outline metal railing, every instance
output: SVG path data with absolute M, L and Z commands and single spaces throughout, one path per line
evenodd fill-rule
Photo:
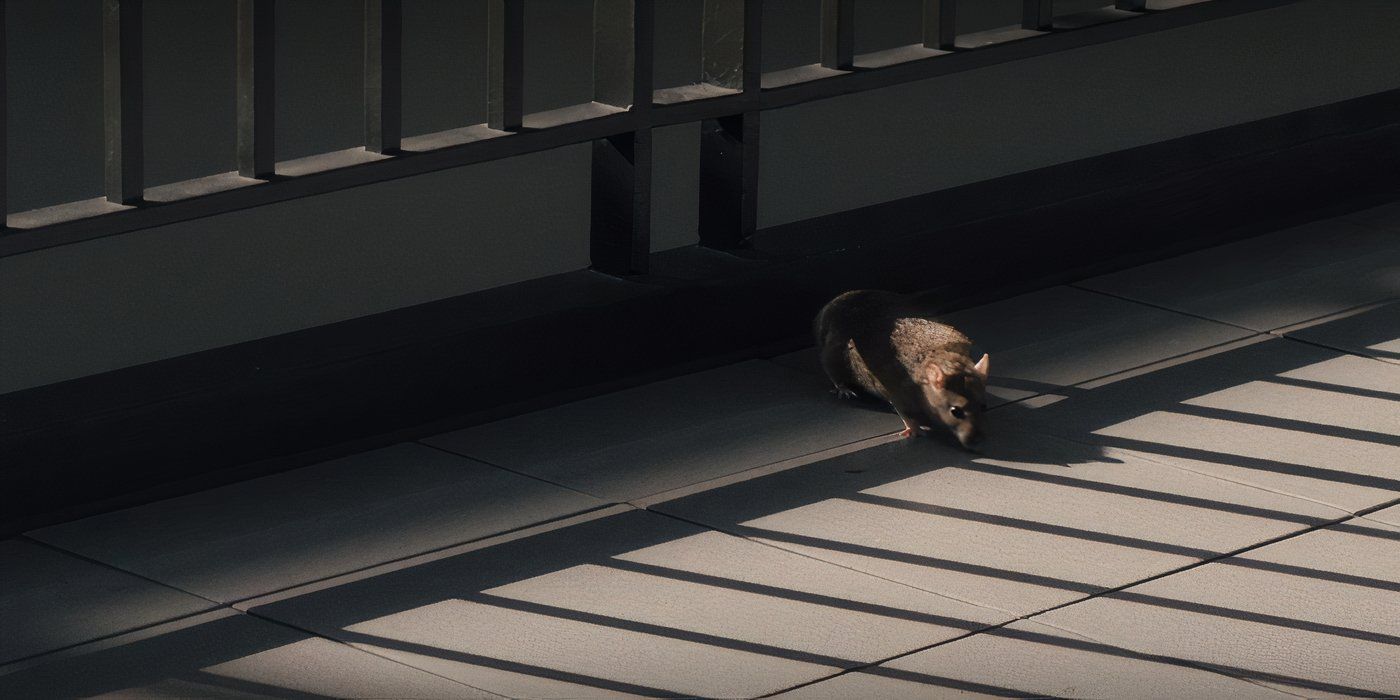
M 653 128 L 701 121 L 698 235 L 703 246 L 741 248 L 757 229 L 760 116 L 765 111 L 1286 4 L 1295 0 L 1200 0 L 1171 10 L 1157 11 L 1152 0 L 1128 0 L 1071 18 L 1056 18 L 1053 0 L 1024 0 L 1022 26 L 1004 33 L 1009 40 L 971 48 L 959 44 L 955 0 L 922 0 L 920 44 L 863 56 L 855 54 L 854 0 L 811 0 L 821 3 L 820 63 L 766 74 L 759 71 L 762 0 L 704 0 L 699 84 L 653 90 L 653 0 L 593 0 L 594 86 L 591 103 L 531 114 L 524 113 L 524 0 L 483 0 L 488 3 L 488 121 L 477 128 L 406 138 L 402 133 L 402 0 L 364 0 L 364 157 L 329 154 L 279 169 L 274 148 L 275 0 L 237 0 L 237 171 L 148 189 L 143 182 L 142 0 L 101 0 L 104 43 L 105 201 L 91 200 L 10 215 L 0 239 L 0 257 L 414 175 L 582 143 L 592 142 L 591 258 L 594 268 L 618 275 L 648 270 Z

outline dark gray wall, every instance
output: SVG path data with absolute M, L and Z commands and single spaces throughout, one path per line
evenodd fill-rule
M 587 263 L 588 151 L 573 147 L 503 162 L 438 173 L 0 260 L 0 393 L 470 292 L 513 281 L 584 267 Z M 1400 4 L 1391 0 L 1309 0 L 1265 12 L 774 112 L 764 117 L 759 219 L 766 226 L 912 195 L 1400 87 Z M 15 211 L 97 196 L 101 186 L 100 43 L 95 0 L 9 0 L 10 207 Z M 149 183 L 167 182 L 232 169 L 232 0 L 147 0 L 147 150 Z M 355 146 L 360 143 L 360 1 L 293 0 L 280 3 L 278 145 L 281 159 Z M 478 37 L 483 2 L 405 0 L 405 125 L 407 133 L 424 133 L 482 121 L 484 112 L 484 50 Z M 527 108 L 537 111 L 589 99 L 588 3 L 581 0 L 530 0 L 527 21 L 533 30 L 527 50 Z M 681 125 L 657 131 L 654 216 L 656 250 L 695 242 L 697 126 Z M 658 84 L 681 84 L 698 73 L 698 0 L 658 2 Z M 780 27 L 815 26 L 817 0 L 766 0 L 764 65 L 770 69 L 814 61 L 815 34 Z M 909 42 L 916 0 L 859 3 L 860 51 Z M 1020 0 L 965 0 L 960 6 L 969 30 L 1014 23 Z

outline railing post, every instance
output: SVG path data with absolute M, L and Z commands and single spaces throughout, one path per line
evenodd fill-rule
M 1053 0 L 1023 0 L 1023 15 L 1022 28 L 1043 31 L 1052 28 L 1054 15 Z
M 642 274 L 647 272 L 650 254 L 652 131 L 648 127 L 635 131 L 593 141 L 592 160 L 590 255 L 592 266 L 597 270 L 611 274 Z
M 702 245 L 721 249 L 744 247 L 757 228 L 758 167 L 760 111 L 752 110 L 736 115 L 704 120 L 701 125 L 699 196 L 699 238 Z M 724 87 L 739 88 L 756 103 L 761 89 L 760 34 L 762 7 L 760 0 L 705 0 L 702 51 L 705 81 Z
M 488 0 L 488 127 L 499 130 L 518 131 L 523 125 L 524 0 Z
M 956 0 L 923 0 L 923 45 L 927 48 L 943 50 L 951 50 L 955 48 L 956 38 Z
M 239 174 L 247 178 L 270 179 L 275 172 L 275 0 L 238 0 L 237 37 L 237 163 Z
M 648 271 L 650 248 L 652 151 L 652 132 L 649 122 L 653 87 L 654 11 L 653 0 L 594 0 L 594 101 L 631 109 L 639 121 L 634 131 L 592 141 L 592 167 L 590 253 L 593 268 L 611 274 L 642 274 Z
M 847 70 L 853 68 L 854 54 L 854 0 L 821 0 L 821 65 L 827 68 Z
M 0 0 L 0 234 L 7 228 L 8 202 L 8 152 L 7 143 L 8 131 L 7 127 L 8 113 L 7 47 L 5 14 L 6 4 L 5 0 Z
M 399 150 L 401 143 L 402 97 L 401 82 L 402 47 L 402 19 L 401 0 L 365 0 L 364 106 L 365 110 L 365 146 L 368 151 L 379 153 L 393 153 Z
M 143 194 L 143 146 L 142 9 L 141 0 L 103 0 L 105 184 L 106 199 L 114 203 L 131 204 L 141 201 Z

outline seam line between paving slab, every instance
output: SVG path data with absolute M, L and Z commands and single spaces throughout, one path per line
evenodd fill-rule
M 411 665 L 403 661 L 373 650 L 332 638 L 312 630 L 287 622 L 279 620 L 248 610 L 238 610 L 242 614 L 260 620 L 318 638 L 324 639 L 338 645 L 344 646 L 352 650 L 382 659 L 403 667 L 448 681 L 456 685 L 484 693 L 490 696 L 505 698 L 510 697 L 498 693 L 471 685 L 459 680 L 416 666 Z
M 1313 340 L 1302 338 L 1292 335 L 1285 335 L 1281 331 L 1270 331 L 1269 334 L 1274 335 L 1282 339 L 1296 343 L 1368 360 L 1394 366 L 1394 364 L 1380 358 L 1365 354 L 1361 351 L 1357 350 L 1337 347 Z
M 245 616 L 327 641 L 337 646 L 347 648 L 353 652 L 366 654 L 405 668 L 450 682 L 456 685 L 499 697 L 506 697 L 403 662 L 293 625 L 225 605 L 220 605 L 214 608 L 139 627 L 112 635 L 108 635 L 22 659 L 9 662 L 0 667 L 0 678 L 18 672 L 43 666 L 48 663 L 81 657 L 91 653 L 99 653 L 123 645 L 102 646 L 105 643 L 118 641 L 123 637 L 138 635 L 154 630 L 218 613 L 229 613 L 235 616 Z M 89 652 L 82 649 L 88 646 L 101 646 Z M 143 637 L 132 642 L 143 641 L 152 637 Z
M 1377 359 L 1352 350 L 1335 347 L 1314 341 L 1297 338 L 1286 334 L 1332 321 L 1339 320 L 1389 304 L 1400 301 L 1400 297 L 1393 297 L 1350 307 L 1268 329 L 1261 330 L 1183 310 L 1094 288 L 1079 286 L 1079 281 L 1066 286 L 1085 291 L 1155 309 L 1244 330 L 1254 334 L 1269 335 L 1337 352 L 1373 360 Z
M 512 539 L 521 532 L 587 516 L 615 507 L 619 504 L 601 504 L 590 508 L 480 537 L 377 563 L 223 603 L 194 592 L 86 555 L 22 534 L 15 538 L 67 557 L 78 560 L 129 576 L 164 589 L 172 590 L 208 603 L 211 607 L 127 628 L 26 656 L 12 659 L 0 665 L 0 677 L 18 669 L 16 665 L 23 664 L 28 667 L 46 663 L 49 656 L 63 654 L 85 646 L 222 610 L 228 610 L 242 614 L 254 614 L 244 607 L 249 601 L 278 596 L 287 592 L 405 561 L 491 540 L 506 538 Z M 352 645 L 304 630 L 299 630 L 353 648 Z M 253 616 L 275 622 L 260 615 Z M 408 666 L 393 659 L 388 659 L 401 665 Z
M 1087 595 L 1082 598 L 1056 605 L 1003 622 L 995 624 L 917 649 L 898 654 L 882 660 L 850 668 L 820 679 L 799 684 L 762 696 L 767 697 L 828 681 L 837 677 L 875 667 L 979 634 L 1002 628 L 1022 620 L 1032 621 L 1087 639 L 1094 639 L 1080 632 L 1065 629 L 1033 619 L 1045 614 L 1213 563 L 1353 520 L 1364 519 L 1365 515 L 1396 505 L 1400 505 L 1400 497 L 1387 503 L 1369 507 L 1331 521 L 1324 522 L 1179 567 L 1132 582 Z M 1116 645 L 1094 640 L 1098 643 L 1127 651 L 1139 656 L 1170 665 L 1189 667 L 1246 682 L 1273 690 L 1278 689 L 1201 664 L 1184 659 L 1157 656 Z M 917 590 L 925 590 L 909 584 L 902 584 Z M 1296 694 L 1280 691 L 1291 696 Z M 924 591 L 941 595 L 934 591 Z M 690 522 L 682 518 L 675 519 Z
M 131 577 L 166 590 L 170 590 L 208 603 L 209 607 L 135 626 L 10 660 L 0 665 L 0 672 L 19 664 L 31 662 L 53 654 L 58 654 L 86 645 L 111 639 L 150 628 L 206 614 L 216 610 L 230 608 L 227 605 L 181 588 L 63 548 L 21 533 L 14 538 L 69 558 L 90 564 Z
M 552 485 L 589 498 L 603 502 L 602 507 L 619 503 L 598 495 L 586 492 L 573 487 L 495 463 L 480 457 L 454 451 L 419 440 L 412 443 L 461 459 L 466 459 L 479 462 L 487 466 L 535 481 Z
M 1224 325 L 1257 334 L 1267 332 L 1235 323 L 1214 318 L 1181 309 L 1139 299 L 1080 285 L 1082 281 L 1070 283 L 1066 286 L 1076 289 L 1134 304 L 1217 324 Z

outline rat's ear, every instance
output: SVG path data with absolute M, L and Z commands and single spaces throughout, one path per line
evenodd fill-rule
M 989 355 L 984 353 L 974 366 L 974 370 L 985 380 L 989 373 Z
M 946 379 L 945 375 L 941 368 L 935 363 L 929 363 L 926 367 L 925 373 L 919 378 L 919 383 L 926 384 L 931 384 L 936 388 L 940 390 L 944 388 Z

